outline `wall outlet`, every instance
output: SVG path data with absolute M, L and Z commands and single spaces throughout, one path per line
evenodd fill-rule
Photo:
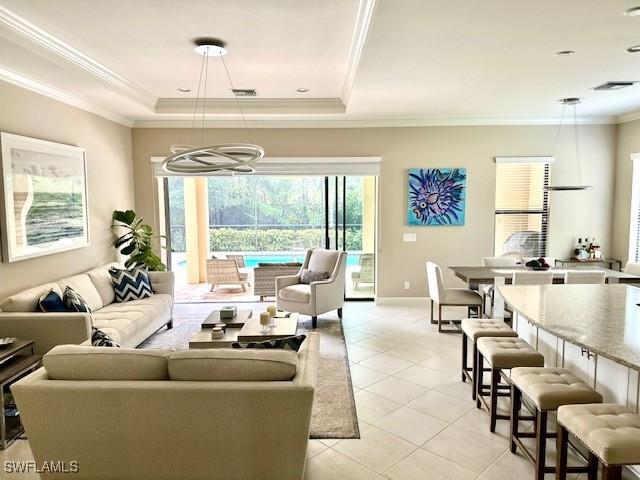
M 416 242 L 417 240 L 417 235 L 414 233 L 403 233 L 403 242 Z
M 409 281 L 405 281 L 404 284 L 404 288 L 405 290 L 409 290 L 410 288 L 410 283 Z

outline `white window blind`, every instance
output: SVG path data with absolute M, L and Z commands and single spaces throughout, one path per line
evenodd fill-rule
M 526 257 L 546 256 L 547 245 L 549 210 L 548 206 L 549 162 L 535 161 L 528 163 L 520 159 L 514 162 L 500 161 L 496 160 L 496 191 L 494 255 L 498 256 L 507 253 L 516 252 Z
M 630 215 L 630 235 L 628 260 L 631 262 L 640 262 L 640 154 L 632 156 L 632 189 Z

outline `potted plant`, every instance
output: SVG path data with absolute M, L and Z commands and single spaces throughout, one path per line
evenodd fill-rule
M 111 227 L 120 231 L 124 230 L 124 233 L 115 240 L 114 245 L 119 250 L 121 254 L 129 256 L 124 265 L 128 268 L 133 268 L 141 266 L 145 266 L 151 271 L 166 271 L 166 266 L 162 262 L 160 257 L 153 251 L 153 239 L 162 237 L 155 235 L 151 226 L 143 223 L 143 218 L 139 218 L 133 210 L 119 211 L 117 210 L 113 212 L 113 219 L 114 223 Z

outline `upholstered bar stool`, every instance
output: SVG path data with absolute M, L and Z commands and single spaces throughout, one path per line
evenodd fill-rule
M 548 413 L 555 411 L 563 405 L 598 403 L 602 403 L 602 395 L 592 388 L 569 371 L 563 368 L 546 367 L 548 368 L 514 368 L 511 373 L 511 451 L 515 453 L 517 446 L 521 448 L 525 454 L 535 465 L 535 480 L 544 480 L 544 473 L 552 473 L 556 471 L 555 464 L 552 468 L 545 465 L 546 441 L 548 437 L 554 437 L 556 433 L 548 433 L 547 428 Z M 518 432 L 518 423 L 522 418 L 519 412 L 523 403 L 532 411 L 535 418 L 535 428 L 533 432 Z M 535 437 L 536 450 L 534 456 L 522 443 L 521 438 L 531 438 Z M 571 467 L 570 472 L 587 472 L 587 468 L 577 467 Z M 529 400 L 524 402 L 523 397 Z
M 476 389 L 475 384 L 477 361 L 477 339 L 484 337 L 517 337 L 517 333 L 501 319 L 473 319 L 463 319 L 461 323 L 462 337 L 462 383 L 468 379 L 472 386 L 472 398 L 476 400 Z M 468 345 L 470 339 L 472 342 L 472 367 L 468 367 Z
M 477 407 L 480 408 L 482 402 L 490 412 L 490 431 L 494 433 L 497 420 L 509 420 L 510 416 L 497 414 L 497 400 L 499 396 L 509 396 L 509 393 L 499 391 L 510 388 L 509 378 L 503 373 L 506 385 L 500 385 L 501 374 L 503 370 L 510 370 L 517 367 L 544 367 L 544 356 L 538 352 L 525 341 L 516 337 L 482 337 L 477 340 L 477 367 L 476 371 Z M 487 396 L 483 380 L 484 374 L 484 360 L 490 364 L 491 378 L 489 388 L 490 405 L 488 405 L 484 397 Z
M 589 480 L 596 480 L 597 476 L 598 464 L 602 465 L 602 480 L 620 480 L 622 476 L 622 465 L 640 465 L 640 416 L 627 408 L 616 404 L 588 404 L 586 405 L 568 405 L 559 407 L 557 415 L 558 430 L 557 443 L 557 467 L 556 479 L 565 480 L 568 471 L 567 462 L 567 450 L 570 433 L 589 450 Z

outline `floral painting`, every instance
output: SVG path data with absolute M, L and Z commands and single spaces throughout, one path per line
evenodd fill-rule
M 464 225 L 465 219 L 466 168 L 421 169 L 409 169 L 408 174 L 408 225 L 430 225 L 439 226 Z

